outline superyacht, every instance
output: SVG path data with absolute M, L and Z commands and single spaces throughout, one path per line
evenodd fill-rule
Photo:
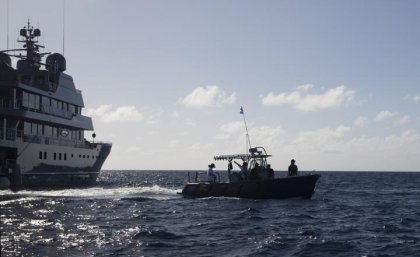
M 81 91 L 76 88 L 71 76 L 65 73 L 66 69 L 66 61 L 63 55 L 56 53 L 40 53 L 44 46 L 38 44 L 38 39 L 41 35 L 41 31 L 37 28 L 33 28 L 28 21 L 28 25 L 20 30 L 18 42 L 23 44 L 23 48 L 0 51 L 0 189 L 5 189 L 65 187 L 72 187 L 92 184 L 96 181 L 102 166 L 111 150 L 113 144 L 95 141 L 92 119 L 81 114 L 84 104 Z M 93 131 L 91 140 L 85 139 L 85 131 Z M 16 67 L 12 66 L 12 57 L 17 59 Z

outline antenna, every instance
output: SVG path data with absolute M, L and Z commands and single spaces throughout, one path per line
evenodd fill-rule
M 63 5 L 63 26 L 62 31 L 63 29 L 62 47 L 62 51 L 64 57 L 65 49 L 65 14 L 66 4 L 66 0 L 64 0 Z
M 247 154 L 248 150 L 248 149 L 252 148 L 251 145 L 251 144 L 250 140 L 247 126 L 244 112 L 242 105 L 240 109 L 240 114 L 244 115 L 243 116 L 245 127 L 246 131 L 247 147 L 249 146 L 249 147 L 246 152 Z
M 7 22 L 7 29 L 6 44 L 6 50 L 9 50 L 9 0 L 6 1 L 7 5 L 6 10 L 7 8 L 7 13 L 6 17 L 7 20 L 6 24 Z

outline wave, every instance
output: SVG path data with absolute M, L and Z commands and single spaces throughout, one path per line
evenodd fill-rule
M 22 190 L 17 192 L 13 192 L 9 190 L 1 190 L 0 205 L 4 205 L 19 201 L 26 201 L 41 198 L 79 198 L 102 199 L 117 198 L 115 199 L 142 198 L 148 198 L 160 200 L 172 199 L 178 196 L 179 189 L 167 188 L 156 185 L 151 186 L 129 187 L 107 188 L 97 187 L 78 189 L 70 189 L 52 190 L 38 191 Z

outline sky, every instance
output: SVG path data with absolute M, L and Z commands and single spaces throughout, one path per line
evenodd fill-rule
M 212 160 L 215 155 L 242 153 L 246 152 L 245 127 L 239 107 L 243 107 L 252 146 L 263 146 L 272 157 L 270 163 L 275 170 L 286 170 L 293 157 L 300 170 L 333 171 L 420 171 L 420 12 L 420 1 L 363 0 L 343 1 L 328 0 L 298 1 L 288 0 L 264 1 L 232 0 L 223 1 L 169 0 L 88 0 L 59 1 L 55 0 L 0 0 L 0 49 L 21 47 L 16 41 L 19 30 L 29 21 L 41 30 L 40 42 L 46 46 L 45 52 L 63 52 L 67 62 L 67 73 L 73 77 L 76 87 L 82 91 L 85 103 L 83 115 L 92 116 L 97 140 L 113 143 L 113 149 L 102 169 L 124 169 L 205 170 L 210 162 L 214 162 L 217 169 L 224 170 L 228 164 Z M 92 131 L 84 135 L 90 140 Z

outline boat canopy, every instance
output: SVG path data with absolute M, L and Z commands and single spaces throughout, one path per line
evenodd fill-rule
M 220 160 L 229 160 L 240 159 L 243 161 L 248 161 L 251 159 L 259 159 L 264 158 L 271 157 L 271 155 L 268 155 L 265 150 L 264 147 L 255 147 L 249 149 L 249 154 L 240 154 L 226 155 L 222 155 L 214 156 L 215 161 Z

